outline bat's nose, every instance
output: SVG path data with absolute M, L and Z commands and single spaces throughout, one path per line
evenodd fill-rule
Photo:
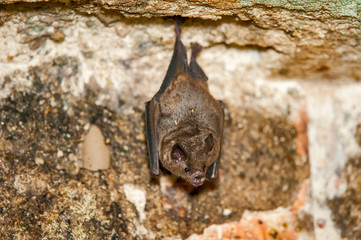
M 197 172 L 196 170 L 196 172 L 192 174 L 192 185 L 197 187 L 202 185 L 204 183 L 205 179 L 203 172 L 202 172 L 198 170 Z

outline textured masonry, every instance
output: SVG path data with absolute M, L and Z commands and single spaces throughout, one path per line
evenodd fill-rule
M 253 1 L 235 2 L 209 1 L 205 3 L 194 1 L 138 1 L 48 2 L 0 1 L 0 168 L 0 238 L 128 239 L 361 239 L 360 181 L 361 131 L 361 91 L 360 6 L 353 2 L 331 3 L 324 1 L 309 3 L 301 1 Z M 160 18 L 175 15 L 191 17 L 184 25 L 182 39 L 187 48 L 194 40 L 204 46 L 198 61 L 209 77 L 210 92 L 226 104 L 226 119 L 220 177 L 197 190 L 166 174 L 158 179 L 150 178 L 144 132 L 144 103 L 157 91 L 167 69 L 174 42 L 173 18 Z M 92 124 L 100 129 L 99 139 L 109 148 L 111 163 L 109 169 L 94 171 L 83 168 L 82 145 Z

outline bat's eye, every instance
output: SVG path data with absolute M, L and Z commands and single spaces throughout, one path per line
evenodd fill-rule
M 173 161 L 178 162 L 183 161 L 185 158 L 185 154 L 182 148 L 177 144 L 173 146 L 171 154 L 171 157 Z
M 191 170 L 187 167 L 185 167 L 184 171 L 187 173 L 191 172 L 189 171 Z
M 208 151 L 209 152 L 211 152 L 213 148 L 214 144 L 213 135 L 211 134 L 209 134 L 205 140 L 205 144 L 206 148 Z

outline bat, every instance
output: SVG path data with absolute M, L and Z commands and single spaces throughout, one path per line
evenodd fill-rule
M 196 187 L 200 186 L 204 183 L 205 179 L 217 179 L 219 171 L 221 152 L 221 141 L 223 132 L 224 118 L 224 110 L 223 103 L 217 100 L 210 94 L 207 82 L 208 78 L 197 62 L 196 58 L 202 47 L 197 43 L 192 44 L 192 51 L 189 65 L 188 65 L 186 49 L 181 40 L 181 23 L 176 23 L 175 27 L 176 39 L 172 58 L 165 77 L 158 92 L 154 96 L 151 100 L 145 103 L 146 136 L 148 149 L 150 172 L 153 177 L 160 176 L 162 167 L 166 169 L 175 175 L 184 179 L 192 185 Z

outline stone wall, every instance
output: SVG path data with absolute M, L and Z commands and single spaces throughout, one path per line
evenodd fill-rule
M 361 132 L 361 88 L 360 5 L 351 1 L 330 2 L 326 1 L 259 1 L 211 1 L 75 1 L 0 1 L 0 239 L 43 239 L 222 239 L 356 239 L 361 238 L 360 180 Z M 198 61 L 207 74 L 210 92 L 225 103 L 226 114 L 220 175 L 218 179 L 196 189 L 167 174 L 157 179 L 150 177 L 144 129 L 144 102 L 149 100 L 159 88 L 171 58 L 174 42 L 174 16 L 188 17 L 182 29 L 182 40 L 188 50 L 193 41 L 204 46 Z M 84 164 L 93 154 L 90 141 L 94 141 L 94 149 L 106 149 L 95 158 L 110 162 L 96 171 L 93 162 Z M 89 138 L 89 129 L 99 129 L 101 133 Z

